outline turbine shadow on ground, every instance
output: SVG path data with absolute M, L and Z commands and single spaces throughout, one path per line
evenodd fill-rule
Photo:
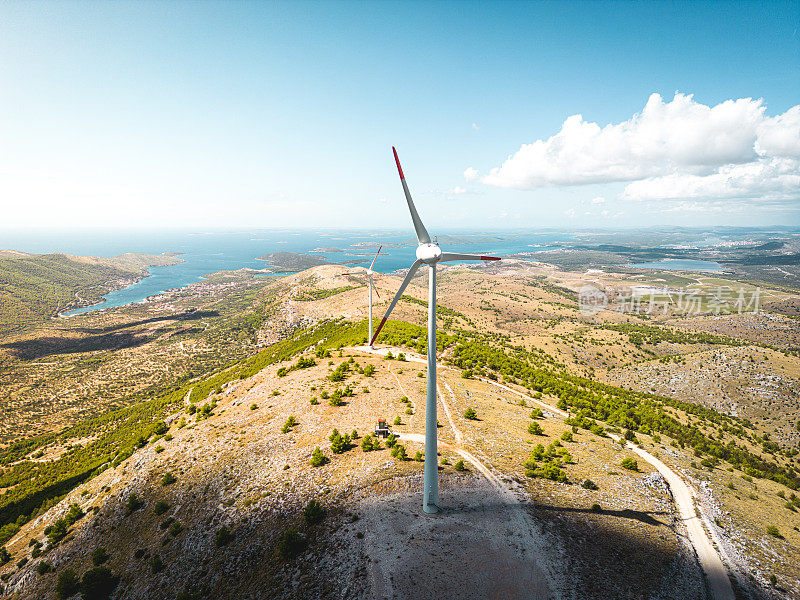
M 88 327 L 80 327 L 72 329 L 67 329 L 64 331 L 77 331 L 85 333 L 96 334 L 108 333 L 122 329 L 144 325 L 152 323 L 167 321 L 177 321 L 181 322 L 198 320 L 208 318 L 215 318 L 221 314 L 215 310 L 198 310 L 196 311 L 189 311 L 173 315 L 161 316 L 103 327 L 92 328 Z
M 113 556 L 107 565 L 121 577 L 117 597 L 170 600 L 183 591 L 190 597 L 238 600 L 316 598 L 423 600 L 520 599 L 578 598 L 584 600 L 674 598 L 700 600 L 709 597 L 694 558 L 673 544 L 670 550 L 660 537 L 674 535 L 669 525 L 656 525 L 620 510 L 601 515 L 553 506 L 499 503 L 495 488 L 476 476 L 447 473 L 441 477 L 441 515 L 425 516 L 420 509 L 421 474 L 384 480 L 362 487 L 347 497 L 297 495 L 292 488 L 242 509 L 242 498 L 228 506 L 227 476 L 247 466 L 244 457 L 238 464 L 207 470 L 204 477 L 188 482 L 179 475 L 179 483 L 165 489 L 156 473 L 132 486 L 116 490 L 96 516 L 56 550 L 61 568 L 72 566 L 79 574 L 92 567 L 89 555 L 94 548 L 105 546 Z M 280 539 L 287 530 L 298 530 L 306 544 L 294 558 L 283 559 L 279 551 Z M 321 524 L 307 525 L 301 510 L 311 499 L 323 501 L 328 515 Z M 640 530 L 635 533 L 616 524 L 613 515 L 636 521 Z M 134 492 L 144 504 L 132 513 L 125 510 L 126 500 Z M 174 536 L 159 524 L 174 518 L 184 529 Z M 214 540 L 223 525 L 231 531 L 231 540 L 221 546 Z M 154 505 L 164 499 L 173 510 L 156 517 Z M 165 568 L 155 574 L 149 565 L 158 555 Z M 45 597 L 47 590 L 34 587 L 24 597 Z M 765 591 L 752 597 L 769 598 Z
M 154 338 L 150 335 L 139 335 L 129 332 L 110 333 L 86 337 L 80 339 L 51 336 L 5 343 L 0 345 L 21 360 L 31 360 L 53 355 L 72 354 L 95 351 L 116 350 L 141 346 Z
M 0 347 L 22 360 L 31 360 L 53 355 L 72 354 L 97 351 L 116 350 L 141 346 L 155 338 L 155 332 L 146 331 L 119 331 L 154 323 L 169 322 L 189 322 L 219 316 L 218 310 L 185 312 L 175 315 L 154 317 L 131 322 L 112 325 L 107 327 L 89 328 L 61 329 L 66 333 L 76 332 L 90 334 L 78 338 L 67 336 L 44 336 L 33 339 L 26 339 L 0 344 Z

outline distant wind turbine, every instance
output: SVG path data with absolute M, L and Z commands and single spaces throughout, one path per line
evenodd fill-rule
M 417 257 L 401 284 L 377 330 L 370 340 L 371 347 L 418 268 L 423 264 L 428 265 L 429 279 L 427 363 L 427 377 L 424 474 L 423 495 L 423 512 L 433 514 L 439 512 L 437 456 L 437 396 L 436 373 L 436 264 L 441 261 L 495 261 L 501 258 L 479 255 L 442 252 L 438 244 L 431 239 L 417 212 L 409 191 L 395 147 L 393 147 L 394 156 L 411 217 L 418 240 Z
M 377 274 L 373 269 L 376 260 L 382 248 L 381 244 L 369 268 L 364 273 L 367 278 L 367 283 L 369 290 L 368 294 L 369 302 L 369 339 L 373 340 L 373 302 L 372 297 L 373 289 L 380 299 L 380 296 L 375 285 L 374 287 L 373 275 Z M 352 272 L 348 273 L 344 273 L 343 276 L 353 276 L 363 274 L 360 272 Z M 370 340 L 370 347 L 372 347 L 372 343 Z

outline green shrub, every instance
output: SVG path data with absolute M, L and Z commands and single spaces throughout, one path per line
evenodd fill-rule
M 313 405 L 318 405 L 319 403 L 319 402 L 316 396 L 313 396 L 310 400 L 310 404 Z
M 361 442 L 361 449 L 365 452 L 369 452 L 373 450 L 372 437 L 371 435 L 365 435 Z
M 771 525 L 766 528 L 766 532 L 770 535 L 774 537 L 779 539 L 783 539 L 783 537 L 780 533 L 776 526 L 772 525 Z
M 48 537 L 49 546 L 54 546 L 67 535 L 68 530 L 68 526 L 63 519 L 59 519 L 49 528 Z
M 98 547 L 93 551 L 91 556 L 92 562 L 94 566 L 99 566 L 106 562 L 109 558 L 109 555 L 105 547 Z
M 387 437 L 386 441 L 386 445 L 388 448 L 392 448 L 397 442 L 397 437 L 395 434 L 391 434 Z
M 398 352 L 397 360 L 401 362 L 406 362 L 406 358 L 404 353 L 400 352 L 399 354 Z
M 458 460 L 454 465 L 454 470 L 459 471 L 457 472 L 462 472 L 466 470 L 465 464 L 463 460 Z
M 399 415 L 394 419 L 393 424 L 396 426 L 398 426 L 402 424 L 402 422 L 400 417 Z
M 175 477 L 171 472 L 168 472 L 163 475 L 161 482 L 163 486 L 167 486 L 172 484 L 176 482 L 177 481 Z
M 477 420 L 477 414 L 475 410 L 471 407 L 469 407 L 465 410 L 464 415 L 463 415 L 465 419 L 472 420 Z
M 364 375 L 367 377 L 371 377 L 375 374 L 375 369 L 374 365 L 370 364 L 368 364 L 368 365 L 364 367 Z
M 407 455 L 406 450 L 404 446 L 400 444 L 395 444 L 391 451 L 391 456 L 400 461 L 404 461 L 407 459 Z
M 217 547 L 221 547 L 225 546 L 230 543 L 233 539 L 233 535 L 230 531 L 226 526 L 222 526 L 217 532 L 215 536 L 215 544 Z
M 573 433 L 569 431 L 565 431 L 561 436 L 562 441 L 573 442 Z
M 541 427 L 537 422 L 531 422 L 528 427 L 528 433 L 532 435 L 544 435 L 543 429 Z
M 81 580 L 80 589 L 84 600 L 105 600 L 109 598 L 119 582 L 119 578 L 114 576 L 109 568 L 105 567 L 96 567 L 86 572 Z
M 777 579 L 776 575 L 772 574 L 771 574 L 769 578 L 770 586 L 774 588 L 777 586 Z
M 593 503 L 591 506 L 591 511 L 593 512 L 600 513 L 602 512 L 602 508 L 600 504 L 598 503 Z
M 529 416 L 532 419 L 539 419 L 543 418 L 543 413 L 541 409 L 537 408 L 533 408 Z
M 326 511 L 320 502 L 316 500 L 311 500 L 304 509 L 304 517 L 306 522 L 310 525 L 314 525 L 322 521 L 326 516 Z
M 19 524 L 13 523 L 9 523 L 0 527 L 0 544 L 4 544 L 14 536 L 18 533 L 21 528 Z
M 606 436 L 605 429 L 601 426 L 595 423 L 590 426 L 589 430 L 594 434 L 600 437 L 604 437 Z
M 630 457 L 626 457 L 621 463 L 622 467 L 628 470 L 635 471 L 639 470 L 637 461 Z
M 167 502 L 163 501 L 158 501 L 154 506 L 154 513 L 157 515 L 161 515 L 169 510 L 170 506 Z
M 252 403 L 250 406 L 250 410 L 257 410 L 258 407 L 256 403 Z
M 319 447 L 316 447 L 312 454 L 311 460 L 311 464 L 313 467 L 317 467 L 325 465 L 329 460 L 321 450 Z
M 155 554 L 150 560 L 149 563 L 152 574 L 157 574 L 163 570 L 165 565 L 159 555 Z
M 303 552 L 307 545 L 306 539 L 297 530 L 289 529 L 284 532 L 278 547 L 278 552 L 283 560 L 288 560 L 297 556 Z
M 351 448 L 350 438 L 349 435 L 342 436 L 335 428 L 334 431 L 329 438 L 331 441 L 331 448 L 332 452 L 336 454 L 340 454 L 345 452 Z
M 76 573 L 73 569 L 66 569 L 59 574 L 56 586 L 56 593 L 61 600 L 65 600 L 70 597 L 76 594 L 79 590 L 80 583 Z
M 587 479 L 580 485 L 584 488 L 590 490 L 597 490 L 599 489 L 597 485 L 592 480 L 588 479 Z
M 10 561 L 11 557 L 7 549 L 3 546 L 4 547 L 0 547 L 0 566 L 4 565 Z
M 526 461 L 526 468 L 525 475 L 529 477 L 548 479 L 563 483 L 567 481 L 566 472 L 561 468 L 560 461 L 556 459 L 552 459 L 539 464 L 530 464 L 530 461 Z
M 290 432 L 298 423 L 294 415 L 290 415 L 284 424 L 282 428 L 281 432 L 285 434 Z
M 39 575 L 43 575 L 52 571 L 53 569 L 52 565 L 48 562 L 44 561 L 40 561 L 36 567 L 36 571 Z
M 424 453 L 420 451 L 416 451 L 413 461 L 422 462 L 424 461 Z
M 338 407 L 344 404 L 342 391 L 338 387 L 331 395 L 329 399 L 329 404 L 332 406 Z

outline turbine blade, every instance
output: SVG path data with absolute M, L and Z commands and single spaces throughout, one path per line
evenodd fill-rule
M 466 260 L 473 261 L 477 260 L 486 261 L 498 261 L 502 258 L 489 256 L 469 254 L 453 253 L 443 252 L 440 261 L 455 261 Z
M 382 245 L 380 245 L 378 250 L 369 268 L 369 270 L 372 270 L 373 267 L 377 258 L 380 253 L 381 248 L 382 250 Z
M 431 241 L 430 237 L 418 214 L 410 194 L 399 160 L 396 150 L 393 146 L 393 151 L 401 182 L 411 215 L 417 237 L 420 244 L 430 243 Z
M 372 345 L 377 337 L 393 309 L 397 303 L 419 267 L 419 266 L 423 264 L 421 260 L 416 260 L 412 265 L 389 306 L 380 324 L 374 334 L 372 340 L 370 340 L 370 345 Z

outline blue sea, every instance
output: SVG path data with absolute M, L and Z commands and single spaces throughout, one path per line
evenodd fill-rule
M 0 249 L 10 249 L 33 253 L 62 253 L 83 256 L 111 257 L 128 252 L 150 254 L 177 253 L 184 262 L 171 266 L 150 268 L 150 276 L 127 288 L 109 293 L 100 304 L 71 311 L 67 316 L 140 302 L 152 295 L 200 281 L 208 274 L 218 271 L 244 268 L 261 269 L 267 265 L 256 257 L 280 251 L 303 253 L 323 249 L 312 255 L 326 258 L 330 263 L 360 261 L 357 265 L 368 266 L 379 245 L 384 245 L 375 267 L 378 272 L 389 272 L 408 267 L 414 260 L 417 243 L 411 231 L 345 231 L 325 229 L 293 230 L 257 230 L 200 231 L 178 230 L 84 230 L 56 231 L 52 230 L 0 231 Z M 438 237 L 442 247 L 448 251 L 503 256 L 522 252 L 531 253 L 552 249 L 559 243 L 573 243 L 581 241 L 570 233 L 553 231 L 505 231 L 499 232 L 466 233 L 462 232 L 444 232 Z M 689 260 L 667 260 L 631 265 L 646 268 L 701 271 L 718 271 L 722 268 L 715 262 Z
M 286 230 L 262 230 L 204 231 L 169 230 L 142 231 L 128 230 L 98 231 L 0 231 L 0 248 L 35 253 L 62 253 L 83 256 L 97 256 L 110 257 L 129 252 L 156 254 L 175 251 L 184 262 L 173 266 L 149 268 L 152 275 L 127 288 L 109 293 L 100 304 L 70 311 L 67 316 L 140 302 L 152 295 L 201 281 L 205 275 L 218 271 L 245 268 L 262 269 L 267 263 L 256 259 L 262 255 L 280 251 L 303 253 L 322 248 L 341 251 L 314 252 L 314 256 L 327 258 L 329 262 L 360 261 L 360 265 L 368 266 L 380 244 L 384 246 L 374 268 L 382 273 L 408 267 L 415 259 L 416 240 L 410 231 L 337 231 L 321 229 L 296 231 Z M 572 242 L 572 236 L 563 233 L 505 232 L 500 233 L 450 234 L 455 238 L 448 242 L 448 234 L 440 235 L 440 242 L 447 251 L 502 255 L 550 249 L 553 242 Z

